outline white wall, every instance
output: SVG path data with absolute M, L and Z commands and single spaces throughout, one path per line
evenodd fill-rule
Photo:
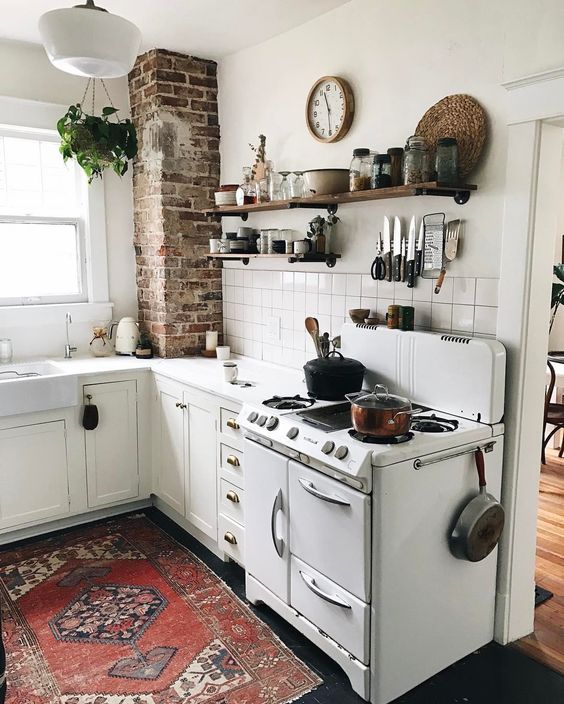
M 53 68 L 49 62 L 42 47 L 28 44 L 0 40 L 0 95 L 63 105 L 80 102 L 87 80 L 66 74 Z M 131 175 L 120 179 L 112 173 L 106 172 L 104 179 L 110 299 L 114 304 L 113 316 L 118 318 L 124 315 L 136 315 L 137 310 L 133 240 L 133 211 Z M 34 321 L 33 327 L 21 320 L 14 319 L 13 311 L 0 325 L 0 336 L 13 336 L 15 353 L 20 356 L 62 353 L 64 342 L 64 307 Z M 129 98 L 126 78 L 106 82 L 114 105 L 122 110 L 126 117 L 129 113 Z M 80 352 L 86 353 L 90 330 L 88 314 L 76 312 L 75 319 L 82 320 L 82 324 L 76 326 L 73 343 L 78 344 Z M 101 313 L 99 308 L 91 312 L 96 321 Z M 41 319 L 45 320 L 45 330 L 41 324 Z M 97 107 L 102 107 L 102 103 L 97 101 Z

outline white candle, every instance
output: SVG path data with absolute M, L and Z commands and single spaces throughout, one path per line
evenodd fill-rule
M 218 331 L 206 331 L 206 351 L 215 351 L 217 347 L 218 343 Z

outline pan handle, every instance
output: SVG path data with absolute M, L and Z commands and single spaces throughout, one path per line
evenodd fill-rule
M 475 458 L 476 466 L 479 478 L 479 484 L 480 488 L 484 487 L 486 486 L 485 469 L 485 465 L 484 456 L 481 447 L 477 447 L 475 451 Z

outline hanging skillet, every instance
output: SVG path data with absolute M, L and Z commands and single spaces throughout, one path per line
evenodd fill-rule
M 486 491 L 485 465 L 483 451 L 479 447 L 475 452 L 475 459 L 479 480 L 479 494 L 466 505 L 459 517 L 450 538 L 450 549 L 455 557 L 473 562 L 481 561 L 490 554 L 497 544 L 504 526 L 505 515 L 504 510 L 500 503 Z

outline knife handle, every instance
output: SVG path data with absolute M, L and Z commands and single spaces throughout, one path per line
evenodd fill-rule
M 402 255 L 400 265 L 400 280 L 405 283 L 406 277 L 406 259 L 405 255 Z
M 423 251 L 421 250 L 416 250 L 415 257 L 415 276 L 421 276 L 422 265 Z
M 383 256 L 384 262 L 384 268 L 385 270 L 384 277 L 387 281 L 392 282 L 392 265 L 391 252 L 387 251 Z
M 397 283 L 401 281 L 401 261 L 402 257 L 400 253 L 399 255 L 394 255 L 393 262 L 394 279 Z
M 447 268 L 443 267 L 440 272 L 434 291 L 435 294 L 439 294 L 446 274 L 446 269 Z
M 414 287 L 415 276 L 416 264 L 416 260 L 409 260 L 406 265 L 407 273 L 407 287 L 410 288 Z

